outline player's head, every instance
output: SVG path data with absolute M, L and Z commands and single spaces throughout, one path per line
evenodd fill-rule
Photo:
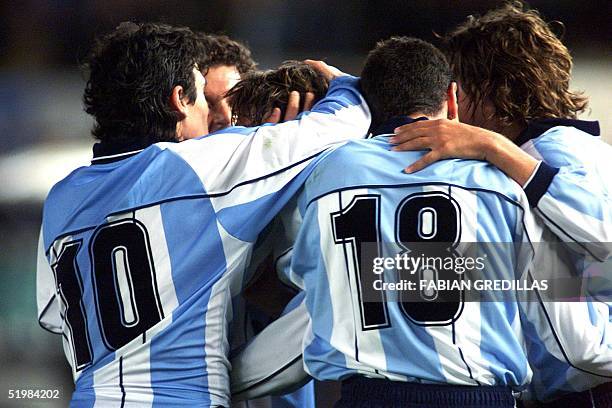
M 208 108 L 203 93 L 205 82 L 203 75 L 197 68 L 197 39 L 189 29 L 154 23 L 137 24 L 126 21 L 108 34 L 98 39 L 86 61 L 86 67 L 89 73 L 84 95 L 85 110 L 95 118 L 93 135 L 103 143 L 144 147 L 160 141 L 179 141 L 208 133 L 207 120 Z
M 378 43 L 368 55 L 361 74 L 361 87 L 372 112 L 372 129 L 395 116 L 410 115 L 423 115 L 431 118 L 453 116 L 456 112 L 455 84 L 451 80 L 450 68 L 442 52 L 431 44 L 418 39 L 407 37 L 394 37 Z
M 465 122 L 498 131 L 506 126 L 513 125 L 523 126 L 532 119 L 557 117 L 564 118 L 575 118 L 577 114 L 586 108 L 587 98 L 569 90 L 572 61 L 567 49 L 535 10 L 525 10 L 521 3 L 508 3 L 500 8 L 489 12 L 480 17 L 470 17 L 462 24 L 446 36 L 444 47 L 459 85 L 460 119 Z
M 255 70 L 256 64 L 252 58 L 250 50 L 244 45 L 223 35 L 216 35 L 201 33 L 196 33 L 201 44 L 202 56 L 198 60 L 198 65 L 205 75 L 206 81 L 205 95 L 209 106 L 209 131 L 213 132 L 231 125 L 232 114 L 225 95 L 240 79 L 245 74 Z
M 299 61 L 286 61 L 276 69 L 272 70 L 249 73 L 235 86 L 231 90 L 228 94 L 236 124 L 244 126 L 253 126 L 261 124 L 271 113 L 275 107 L 281 108 L 281 114 L 284 115 L 287 105 L 290 92 L 296 91 L 301 94 L 312 92 L 315 97 L 314 102 L 324 97 L 327 91 L 328 85 L 327 80 L 308 65 Z

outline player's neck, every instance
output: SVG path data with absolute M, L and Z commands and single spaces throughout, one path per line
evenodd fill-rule
M 415 113 L 408 115 L 407 116 L 413 119 L 421 118 L 434 119 L 436 118 L 430 115 L 419 112 L 418 112 L 416 113 Z

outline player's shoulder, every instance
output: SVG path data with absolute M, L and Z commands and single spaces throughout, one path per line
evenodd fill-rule
M 358 139 L 356 140 L 350 140 L 335 146 L 328 150 L 318 157 L 315 163 L 315 168 L 308 180 L 307 185 L 315 185 L 317 180 L 334 180 L 340 183 L 350 183 L 352 179 L 356 182 L 364 182 L 368 180 L 372 169 L 378 169 L 382 171 L 386 166 L 385 154 L 389 153 L 389 145 L 383 141 L 374 139 Z
M 529 139 L 520 144 L 522 149 L 530 154 L 548 161 L 552 161 L 558 165 L 571 165 L 582 154 L 593 154 L 597 156 L 603 151 L 608 152 L 612 149 L 600 136 L 599 122 L 568 119 L 552 119 L 547 121 L 545 120 L 537 121 L 534 127 L 531 123 L 526 129 L 525 133 L 532 133 Z

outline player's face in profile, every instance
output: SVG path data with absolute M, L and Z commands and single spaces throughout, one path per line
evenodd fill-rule
M 464 123 L 495 131 L 499 131 L 499 126 L 497 121 L 494 117 L 495 109 L 491 101 L 487 97 L 480 105 L 473 105 L 472 100 L 469 95 L 465 93 L 460 83 L 458 83 L 458 89 L 457 93 L 458 99 L 459 120 Z
M 219 65 L 209 68 L 206 77 L 206 82 L 205 95 L 209 105 L 208 126 L 210 133 L 230 126 L 232 117 L 231 110 L 225 95 L 240 79 L 240 75 L 235 66 Z
M 209 108 L 204 93 L 205 86 L 206 82 L 204 77 L 198 69 L 194 68 L 193 72 L 194 72 L 196 92 L 196 98 L 193 104 L 188 105 L 189 113 L 183 122 L 183 126 L 181 130 L 180 139 L 183 140 L 189 139 L 208 134 L 208 122 Z

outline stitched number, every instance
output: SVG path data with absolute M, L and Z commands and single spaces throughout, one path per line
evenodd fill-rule
M 113 350 L 118 349 L 163 319 L 163 314 L 158 294 L 154 268 L 147 231 L 142 223 L 134 219 L 126 219 L 101 226 L 95 233 L 90 245 L 90 254 L 93 261 L 92 276 L 95 285 L 98 313 L 106 345 Z
M 462 290 L 438 290 L 426 283 L 439 280 L 451 282 L 463 279 L 454 271 L 453 263 L 448 261 L 456 256 L 454 249 L 460 238 L 460 208 L 456 201 L 444 194 L 436 192 L 427 192 L 410 195 L 400 203 L 396 217 L 396 241 L 406 252 L 410 252 L 417 257 L 421 256 L 432 260 L 412 274 L 401 274 L 402 278 L 415 280 L 417 290 L 413 292 L 402 292 L 402 296 L 412 293 L 414 297 L 401 303 L 400 307 L 405 316 L 416 324 L 429 326 L 451 324 L 458 316 L 462 307 Z
M 415 324 L 430 326 L 435 325 L 446 325 L 455 321 L 462 309 L 462 290 L 442 290 L 438 291 L 427 286 L 421 288 L 420 282 L 444 280 L 450 282 L 462 279 L 445 260 L 456 256 L 454 248 L 459 241 L 460 233 L 460 208 L 456 201 L 444 194 L 436 192 L 425 192 L 411 195 L 405 198 L 398 207 L 395 216 L 395 239 L 398 245 L 413 256 L 420 256 L 439 260 L 420 268 L 413 274 L 400 273 L 400 278 L 416 280 L 416 292 L 402 291 L 402 297 L 411 292 L 413 297 L 401 299 L 400 308 L 405 316 Z M 378 329 L 391 326 L 384 291 L 376 291 L 378 299 L 365 301 L 363 295 L 365 286 L 372 287 L 375 279 L 382 279 L 383 275 L 377 276 L 372 272 L 363 273 L 370 270 L 374 257 L 379 257 L 381 253 L 380 218 L 381 196 L 369 195 L 356 195 L 348 205 L 339 212 L 330 213 L 335 244 L 350 244 L 352 250 L 345 253 L 348 268 L 354 270 L 357 284 L 363 330 Z M 364 248 L 368 248 L 367 253 L 362 253 Z
M 98 320 L 104 342 L 109 349 L 115 351 L 163 319 L 163 313 L 159 296 L 147 230 L 140 221 L 133 219 L 125 219 L 101 225 L 95 232 L 90 243 L 89 250 L 92 263 L 91 273 Z M 83 301 L 83 282 L 76 259 L 83 241 L 79 240 L 63 243 L 56 261 L 52 266 L 56 279 L 57 288 L 64 306 L 66 323 L 69 331 L 75 370 L 80 371 L 92 362 L 92 349 L 87 327 L 87 317 Z
M 62 302 L 64 306 L 65 317 L 70 335 L 69 341 L 71 344 L 74 366 L 76 371 L 80 371 L 91 363 L 92 359 L 91 345 L 87 329 L 87 321 L 82 298 L 83 294 L 83 285 L 81 280 L 80 273 L 76 260 L 77 254 L 81 246 L 81 241 L 72 241 L 63 244 L 56 262 L 51 266 L 55 276 L 57 288 Z
M 364 302 L 362 285 L 368 285 L 372 287 L 374 279 L 378 279 L 369 267 L 363 268 L 363 261 L 367 265 L 372 265 L 373 261 L 372 257 L 379 256 L 380 250 L 380 235 L 379 231 L 380 223 L 380 196 L 372 195 L 355 196 L 349 205 L 342 210 L 331 214 L 331 219 L 335 244 L 350 244 L 352 249 L 346 256 L 351 259 L 357 284 L 363 330 L 378 329 L 389 326 L 389 322 L 387 306 L 385 301 L 384 292 L 380 291 L 380 300 Z M 369 253 L 362 257 L 363 243 L 377 243 L 377 253 Z M 366 272 L 362 276 L 362 271 Z

